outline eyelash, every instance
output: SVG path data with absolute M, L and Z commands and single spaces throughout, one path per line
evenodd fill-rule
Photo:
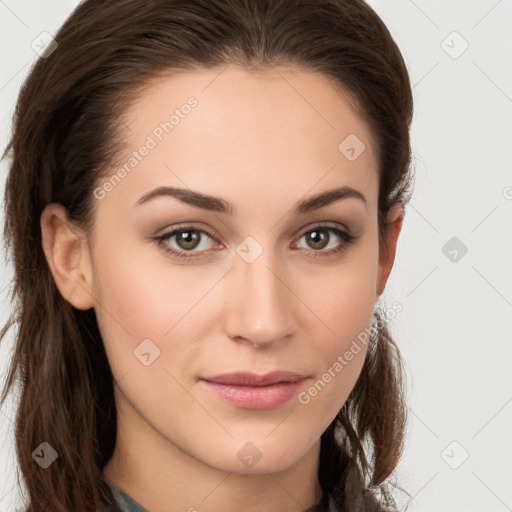
M 347 251 L 350 247 L 358 238 L 334 226 L 325 224 L 321 224 L 313 227 L 302 234 L 298 239 L 299 240 L 306 235 L 314 231 L 322 230 L 333 233 L 342 239 L 343 243 L 338 247 L 329 251 L 311 250 L 309 257 L 314 258 L 319 257 L 329 257 L 337 255 Z M 192 231 L 201 233 L 206 235 L 218 243 L 215 236 L 207 230 L 184 225 L 186 226 L 180 226 L 168 232 L 152 238 L 153 242 L 159 246 L 163 251 L 170 254 L 175 257 L 185 260 L 189 260 L 196 259 L 200 256 L 170 248 L 164 241 L 181 232 Z

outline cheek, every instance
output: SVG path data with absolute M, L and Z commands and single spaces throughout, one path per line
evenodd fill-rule
M 135 367 L 143 366 L 137 360 L 134 353 L 144 340 L 150 339 L 158 349 L 153 349 L 155 355 L 162 350 L 162 337 L 171 327 L 174 322 L 172 308 L 176 303 L 170 302 L 163 279 L 156 279 L 152 266 L 145 261 L 142 247 L 132 243 L 128 248 L 125 236 L 115 230 L 104 229 L 101 241 L 98 239 L 94 256 L 94 294 L 96 302 L 95 310 L 99 328 L 113 373 L 116 379 Z M 112 235 L 106 236 L 109 231 Z
M 305 411 L 319 419 L 324 429 L 330 424 L 348 398 L 354 387 L 361 372 L 366 356 L 374 305 L 371 294 L 366 292 L 366 288 L 344 286 L 343 290 L 330 295 L 332 300 L 317 304 L 317 310 L 332 331 L 328 331 L 322 326 L 322 332 L 329 332 L 326 336 L 315 336 L 314 347 L 315 356 L 318 360 L 317 373 L 309 385 L 298 397 L 299 403 L 305 406 Z
M 328 278 L 319 274 L 315 278 L 310 275 L 302 280 L 301 293 L 314 315 L 309 326 L 311 333 L 313 323 L 317 324 L 317 333 L 314 337 L 315 351 L 322 363 L 322 367 L 311 387 L 305 390 L 304 405 L 310 401 L 317 401 L 317 407 L 328 408 L 331 415 L 336 413 L 346 400 L 359 376 L 365 360 L 376 299 L 376 287 L 378 254 L 375 247 L 369 242 L 355 251 L 333 272 L 329 273 Z
M 105 245 L 95 256 L 95 295 L 97 299 L 99 312 L 108 324 L 115 323 L 117 329 L 123 329 L 134 337 L 162 337 L 173 325 L 193 304 L 194 292 L 190 288 L 190 282 L 179 268 L 173 268 L 162 256 L 156 266 L 154 255 L 160 249 L 150 246 L 150 241 L 139 244 L 132 243 L 123 249 L 123 241 L 120 236 L 118 241 L 111 240 L 109 245 Z
M 365 242 L 349 253 L 345 259 L 337 266 L 327 270 L 324 268 L 316 271 L 316 274 L 304 274 L 298 294 L 315 314 L 318 324 L 327 335 L 320 338 L 325 340 L 326 351 L 332 358 L 332 352 L 342 350 L 355 337 L 371 325 L 376 299 L 376 291 L 378 268 L 377 264 L 378 256 L 376 249 L 371 243 Z
M 134 244 L 123 249 L 123 241 L 111 238 L 95 256 L 94 282 L 94 293 L 97 303 L 95 309 L 99 327 L 114 376 L 118 378 L 134 367 L 139 369 L 142 365 L 135 357 L 138 352 L 146 353 L 148 349 L 158 355 L 151 367 L 172 368 L 179 372 L 194 355 L 197 345 L 193 340 L 202 338 L 199 334 L 209 315 L 207 310 L 212 304 L 208 298 L 201 300 L 223 273 L 222 268 L 218 272 L 206 269 L 199 271 L 190 267 L 173 265 L 163 255 L 155 254 L 160 249 Z M 169 377 L 164 373 L 164 379 Z

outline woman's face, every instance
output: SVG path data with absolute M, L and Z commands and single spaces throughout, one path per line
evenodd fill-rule
M 73 295 L 79 308 L 94 307 L 115 381 L 120 430 L 145 445 L 144 458 L 159 457 L 172 447 L 206 465 L 239 474 L 282 471 L 318 449 L 320 436 L 346 401 L 360 373 L 366 353 L 365 342 L 377 299 L 389 274 L 379 266 L 377 218 L 378 180 L 376 155 L 369 128 L 340 93 L 322 75 L 284 68 L 255 74 L 231 66 L 226 69 L 189 71 L 155 82 L 131 108 L 126 119 L 127 149 L 122 160 L 95 189 L 95 230 L 80 263 L 86 281 Z M 247 372 L 261 376 L 280 370 L 300 375 L 298 382 L 268 386 L 241 386 L 245 381 L 212 384 L 204 380 L 235 372 Z

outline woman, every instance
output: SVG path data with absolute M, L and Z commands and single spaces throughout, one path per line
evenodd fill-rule
M 28 511 L 52 510 L 327 511 L 389 510 L 394 503 L 389 485 L 402 451 L 406 420 L 401 358 L 386 324 L 402 305 L 383 306 L 378 302 L 390 273 L 411 185 L 409 129 L 412 118 L 412 93 L 405 63 L 387 28 L 373 10 L 361 0 L 223 0 L 214 2 L 203 0 L 86 0 L 72 13 L 24 82 L 18 101 L 12 138 L 5 152 L 12 160 L 6 187 L 5 239 L 14 261 L 13 315 L 1 334 L 17 324 L 15 351 L 3 399 L 17 378 L 22 390 L 16 422 L 16 448 L 29 499 Z

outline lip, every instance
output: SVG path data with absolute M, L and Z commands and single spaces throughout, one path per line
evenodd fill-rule
M 203 377 L 202 380 L 222 384 L 246 386 L 266 386 L 282 382 L 294 382 L 306 378 L 305 376 L 294 372 L 286 371 L 274 371 L 263 375 L 260 375 L 249 372 L 237 372 L 218 375 L 210 377 Z
M 260 410 L 276 408 L 285 403 L 298 393 L 307 377 L 294 372 L 284 371 L 275 371 L 264 375 L 260 375 L 248 372 L 239 372 L 206 377 L 200 379 L 206 386 L 218 396 L 235 406 L 246 409 L 253 409 Z

